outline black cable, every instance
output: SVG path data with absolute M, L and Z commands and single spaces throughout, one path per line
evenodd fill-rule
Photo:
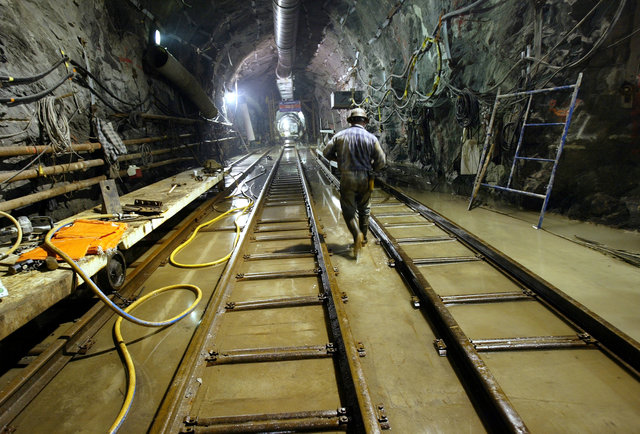
M 456 110 L 455 117 L 459 125 L 465 128 L 476 124 L 478 120 L 479 108 L 479 104 L 475 95 L 467 89 L 463 89 L 461 93 L 457 97 L 455 106 Z
M 14 77 L 10 76 L 0 75 L 0 81 L 3 85 L 8 84 L 12 85 L 17 84 L 22 84 L 29 83 L 37 81 L 53 72 L 59 65 L 69 60 L 68 56 L 64 56 L 53 65 L 46 71 L 32 76 L 18 77 Z
M 89 71 L 83 67 L 75 60 L 71 59 L 70 62 L 78 71 L 84 75 L 86 75 L 93 79 L 97 85 L 101 87 L 107 94 L 121 103 L 129 106 L 136 107 L 142 106 L 148 99 L 149 97 L 140 103 L 131 103 L 121 99 L 118 97 L 111 91 L 94 75 Z
M 66 76 L 59 82 L 50 88 L 36 94 L 20 97 L 0 97 L 0 103 L 16 105 L 19 104 L 24 104 L 37 101 L 45 97 L 63 84 L 69 79 L 73 78 L 75 73 L 71 73 Z
M 75 81 L 80 85 L 86 88 L 105 104 L 108 107 L 115 112 L 118 113 L 126 111 L 127 110 L 122 110 L 115 107 L 107 101 L 106 100 L 102 95 L 97 92 L 92 88 L 89 85 L 84 79 L 79 76 L 75 76 Z

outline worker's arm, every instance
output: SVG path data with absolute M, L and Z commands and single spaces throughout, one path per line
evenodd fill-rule
M 374 151 L 372 156 L 373 164 L 373 169 L 376 171 L 380 170 L 384 168 L 386 164 L 386 157 L 378 141 L 376 139 L 374 146 Z
M 331 160 L 337 161 L 337 151 L 335 141 L 335 135 L 328 143 L 323 152 L 323 155 L 326 159 Z

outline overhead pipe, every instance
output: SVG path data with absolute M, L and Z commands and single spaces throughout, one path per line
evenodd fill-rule
M 50 166 L 27 170 L 21 172 L 17 171 L 7 172 L 0 173 L 0 182 L 11 181 L 9 182 L 14 182 L 22 180 L 54 175 L 80 170 L 85 170 L 92 167 L 96 167 L 104 165 L 104 160 L 100 159 L 94 159 L 58 165 Z
M 145 113 L 140 113 L 139 117 L 144 120 L 155 121 L 169 121 L 179 123 L 189 124 L 200 123 L 205 123 L 209 122 L 221 125 L 230 126 L 232 125 L 226 122 L 210 120 L 196 119 L 180 117 L 172 116 L 160 115 Z M 119 118 L 127 118 L 133 113 L 116 113 L 109 116 Z
M 151 163 L 145 166 L 139 167 L 142 171 L 143 170 L 154 168 L 175 163 L 179 163 L 195 159 L 192 157 L 177 157 L 179 158 L 169 159 Z M 127 169 L 123 169 L 118 172 L 121 177 L 128 176 Z
M 107 179 L 105 175 L 74 182 L 64 186 L 54 188 L 18 198 L 0 202 L 0 211 L 7 211 L 32 204 L 40 201 L 78 190 L 87 188 Z
M 178 149 L 188 148 L 202 144 L 199 142 L 195 142 L 197 143 L 193 143 L 182 145 L 177 148 L 167 148 L 155 150 L 149 152 L 150 155 L 159 155 L 176 151 Z M 117 161 L 120 162 L 128 161 L 143 157 L 143 153 L 133 153 L 129 154 L 125 154 L 117 157 Z
M 37 146 L 12 146 L 0 147 L 0 158 L 5 157 L 11 157 L 25 155 L 36 155 L 42 153 L 53 153 L 57 151 L 52 147 L 48 145 L 39 145 Z M 173 138 L 186 138 L 191 137 L 195 134 L 190 133 L 174 136 L 170 135 L 149 137 L 145 138 L 123 140 L 123 144 L 127 145 L 133 145 L 156 142 Z M 74 144 L 71 145 L 71 150 L 75 152 L 92 152 L 102 148 L 102 144 L 98 142 Z
M 52 147 L 48 145 L 43 145 L 39 146 L 12 146 L 0 147 L 0 157 L 9 157 L 25 155 L 36 155 L 42 153 L 54 153 L 56 150 Z M 102 148 L 101 144 L 97 142 L 93 143 L 72 144 L 70 149 L 76 152 L 92 152 Z
M 295 48 L 298 26 L 298 17 L 300 0 L 273 0 L 274 22 L 274 29 L 275 41 L 278 53 L 278 63 L 276 69 L 276 75 L 278 80 L 289 80 L 286 84 L 279 84 L 279 89 L 282 85 L 287 88 L 281 90 L 281 96 L 293 94 L 292 77 L 292 69 L 295 56 Z
M 213 118 L 217 116 L 218 111 L 209 97 L 192 74 L 185 69 L 165 48 L 155 45 L 150 45 L 147 50 L 148 59 L 152 66 L 176 86 L 198 107 L 205 118 Z

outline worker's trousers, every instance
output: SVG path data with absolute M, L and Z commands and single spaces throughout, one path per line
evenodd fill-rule
M 371 191 L 369 187 L 369 176 L 367 171 L 360 171 L 358 172 L 342 172 L 340 182 L 340 200 L 343 216 L 347 226 L 352 235 L 355 243 L 358 233 L 362 232 L 366 239 L 369 224 L 370 206 L 370 201 Z

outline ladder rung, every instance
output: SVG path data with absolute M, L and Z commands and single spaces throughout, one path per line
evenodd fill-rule
M 517 156 L 516 159 L 531 161 L 550 162 L 554 162 L 557 160 L 544 158 L 526 157 L 521 157 Z
M 421 243 L 452 241 L 454 241 L 457 239 L 449 236 L 426 236 L 424 237 L 415 237 L 397 238 L 396 241 L 398 244 Z
M 276 234 L 277 235 L 257 235 L 250 238 L 251 241 L 259 242 L 274 241 L 281 241 L 302 240 L 309 239 L 313 236 L 310 234 L 302 234 L 298 235 L 294 234 L 284 234 L 280 235 Z
M 285 201 L 269 202 L 264 205 L 266 207 L 273 207 L 294 206 L 300 206 L 305 205 L 305 203 L 302 199 L 298 201 Z
M 524 91 L 506 94 L 497 95 L 496 99 L 527 95 L 530 95 L 555 91 L 575 88 L 577 86 L 574 84 L 570 85 L 567 85 L 549 88 L 538 89 L 534 90 Z
M 235 424 L 260 421 L 283 420 L 287 420 L 314 417 L 321 417 L 328 418 L 344 414 L 345 409 L 331 410 L 308 411 L 281 413 L 272 413 L 248 414 L 232 416 L 217 416 L 213 417 L 189 416 L 189 422 L 184 423 L 195 426 L 208 426 L 222 424 Z
M 379 218 L 380 217 L 395 217 L 414 216 L 419 214 L 415 212 L 398 212 L 396 213 L 374 213 L 374 216 Z
M 382 207 L 394 207 L 406 205 L 400 202 L 391 203 L 387 202 L 381 202 L 379 203 L 375 202 L 371 202 L 371 207 L 377 207 L 375 208 Z
M 300 252 L 274 252 L 260 253 L 248 254 L 244 255 L 243 259 L 247 261 L 258 260 L 275 260 L 288 259 L 311 258 L 315 258 L 315 252 L 311 251 L 302 251 Z
M 444 304 L 467 304 L 486 303 L 499 302 L 523 300 L 529 300 L 533 298 L 533 294 L 528 291 L 516 291 L 512 292 L 488 293 L 469 294 L 461 295 L 439 296 Z
M 283 226 L 279 227 L 275 226 L 270 226 L 272 227 L 266 226 L 268 227 L 261 227 L 255 230 L 254 233 L 278 232 L 296 231 L 300 231 L 309 230 L 309 226 L 295 226 L 297 227 L 289 226 Z
M 320 269 L 315 269 L 313 270 L 302 270 L 280 271 L 251 272 L 245 273 L 240 273 L 235 276 L 238 281 L 259 280 L 289 278 L 314 277 L 320 274 Z
M 427 221 L 419 221 L 417 222 L 411 222 L 389 223 L 383 223 L 383 226 L 387 228 L 395 228 L 410 227 L 421 226 L 426 227 L 435 226 L 435 223 Z
M 495 185 L 487 184 L 484 183 L 480 185 L 490 188 L 516 193 L 538 198 L 543 199 L 546 197 L 545 195 L 514 189 L 509 188 Z
M 309 218 L 301 218 L 296 217 L 292 218 L 272 219 L 268 219 L 260 220 L 259 219 L 258 224 L 270 224 L 283 223 L 304 222 L 308 222 Z
M 565 125 L 565 123 L 528 123 L 524 125 L 527 126 L 558 126 Z

